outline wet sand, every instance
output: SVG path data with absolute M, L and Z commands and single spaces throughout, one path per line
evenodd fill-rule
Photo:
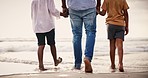
M 84 63 L 82 63 L 82 69 L 80 70 L 74 70 L 73 67 L 73 53 L 71 52 L 59 52 L 58 55 L 59 55 L 63 58 L 63 62 L 58 66 L 57 67 L 53 66 L 53 64 L 52 57 L 48 56 L 51 54 L 46 52 L 44 56 L 45 56 L 44 60 L 45 68 L 49 69 L 48 70 L 44 72 L 40 72 L 38 69 L 37 57 L 34 56 L 36 56 L 36 52 L 8 52 L 10 53 L 6 53 L 0 54 L 0 74 L 3 78 L 4 75 L 19 74 L 23 76 L 28 76 L 23 74 L 39 74 L 39 76 L 43 73 L 44 74 L 49 73 L 46 75 L 49 75 L 51 73 L 56 76 L 56 74 L 69 73 L 73 75 L 75 75 L 72 73 L 78 74 L 82 74 L 82 77 L 85 77 L 84 73 Z M 137 73 L 141 73 L 148 72 L 148 53 L 146 52 L 135 52 L 133 53 L 125 53 L 124 56 L 124 66 L 125 72 L 122 74 Z M 110 66 L 110 62 L 109 55 L 108 53 L 104 53 L 98 52 L 94 54 L 94 58 L 92 62 L 92 66 L 94 71 L 92 72 L 95 74 L 109 74 L 113 73 L 116 75 L 120 74 L 122 73 L 118 71 L 118 57 L 116 54 L 116 68 L 117 68 L 116 72 L 111 72 L 109 68 Z M 38 76 L 38 75 L 36 76 L 37 78 Z M 31 57 L 33 58 L 28 58 Z M 4 61 L 6 62 L 1 62 Z

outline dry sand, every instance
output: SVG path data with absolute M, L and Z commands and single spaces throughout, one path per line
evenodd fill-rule
M 100 73 L 96 74 L 90 74 L 80 73 L 66 72 L 57 72 L 53 73 L 46 73 L 32 74 L 20 74 L 10 75 L 4 76 L 0 76 L 0 78 L 148 78 L 148 72 L 138 73 L 104 73 L 98 74 Z

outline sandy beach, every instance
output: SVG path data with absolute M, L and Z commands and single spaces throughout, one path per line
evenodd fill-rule
M 111 73 L 105 74 L 107 73 L 103 73 L 99 74 L 101 73 L 97 74 L 88 74 L 80 73 L 82 74 L 78 73 L 74 73 L 70 72 L 72 73 L 67 72 L 63 72 L 61 73 L 58 72 L 54 73 L 47 73 L 33 74 L 20 74 L 12 75 L 4 76 L 0 76 L 0 78 L 147 78 L 148 76 L 148 72 L 138 73 L 125 73 L 121 74 L 117 73 Z
M 53 66 L 53 62 L 49 52 L 46 52 L 45 55 L 44 62 L 45 66 L 48 70 L 43 72 L 39 71 L 38 68 L 37 57 L 35 57 L 36 53 L 37 52 L 11 52 L 7 53 L 1 53 L 0 56 L 0 77 L 3 78 L 38 78 L 42 77 L 47 78 L 85 78 L 98 78 L 98 77 L 102 78 L 102 77 L 106 78 L 110 77 L 117 78 L 147 78 L 148 76 L 148 54 L 147 52 L 143 52 L 125 53 L 124 56 L 124 66 L 125 72 L 123 73 L 119 72 L 118 69 L 117 65 L 118 65 L 117 60 L 118 58 L 116 54 L 116 65 L 117 69 L 116 72 L 111 72 L 109 68 L 110 64 L 109 55 L 108 53 L 104 53 L 98 52 L 94 54 L 94 58 L 92 62 L 93 70 L 94 70 L 93 74 L 85 74 L 84 69 L 84 62 L 82 65 L 82 69 L 80 70 L 74 70 L 73 67 L 73 56 L 72 52 L 59 52 L 58 55 L 59 55 L 63 58 L 63 62 L 57 67 L 55 67 Z M 5 59 L 5 63 L 1 61 Z M 9 60 L 9 64 L 8 62 Z M 30 57 L 32 58 L 29 58 Z
M 1 25 L 0 32 L 0 78 L 148 78 L 148 30 L 147 32 L 148 26 L 148 5 L 147 7 L 148 0 L 126 0 L 129 4 L 130 9 L 128 10 L 129 14 L 129 26 L 130 31 L 128 35 L 126 36 L 124 44 L 124 60 L 123 60 L 125 72 L 122 73 L 118 71 L 118 56 L 116 53 L 116 68 L 117 68 L 115 72 L 111 72 L 110 67 L 109 47 L 109 43 L 107 39 L 107 35 L 105 21 L 105 17 L 99 16 L 98 14 L 97 19 L 97 30 L 95 47 L 93 61 L 92 59 L 93 74 L 86 74 L 84 71 L 84 63 L 82 63 L 82 67 L 81 70 L 74 70 L 73 68 L 74 64 L 74 60 L 72 44 L 72 35 L 70 23 L 68 17 L 67 19 L 63 18 L 60 19 L 55 21 L 56 29 L 56 42 L 57 52 L 58 56 L 62 57 L 63 61 L 59 66 L 55 67 L 53 64 L 53 60 L 50 52 L 49 51 L 49 47 L 45 47 L 44 58 L 44 62 L 45 68 L 49 69 L 48 70 L 43 72 L 39 71 L 38 67 L 37 52 L 37 44 L 35 35 L 32 30 L 32 25 L 30 16 L 31 6 L 31 0 L 0 0 L 0 27 Z M 58 9 L 61 9 L 61 2 L 57 0 L 55 0 L 56 5 Z M 83 40 L 82 44 L 83 48 L 83 52 L 84 52 L 85 40 Z M 83 39 L 85 39 L 85 35 L 84 34 Z

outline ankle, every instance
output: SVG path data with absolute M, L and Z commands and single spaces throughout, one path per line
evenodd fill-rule
M 115 69 L 115 64 L 112 64 L 111 67 L 113 69 Z
M 38 66 L 40 67 L 38 68 L 43 68 L 45 66 L 42 64 Z
M 119 66 L 123 66 L 123 65 L 122 61 L 121 64 L 119 61 Z

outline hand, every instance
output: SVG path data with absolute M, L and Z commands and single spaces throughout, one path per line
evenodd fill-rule
M 66 18 L 68 17 L 68 15 L 64 13 L 60 12 L 60 16 L 62 16 Z
M 129 32 L 129 30 L 127 26 L 125 28 L 125 34 L 126 36 Z
M 63 15 L 64 17 L 68 17 L 69 13 L 69 10 L 67 8 L 63 8 Z
M 97 16 L 100 12 L 100 7 L 96 7 L 96 14 Z

